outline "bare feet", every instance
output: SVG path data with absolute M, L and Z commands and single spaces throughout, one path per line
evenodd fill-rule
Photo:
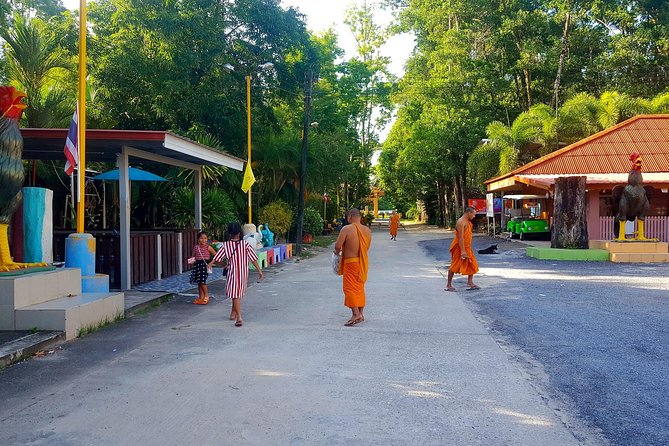
M 237 316 L 235 312 L 232 312 L 229 319 L 232 320 L 236 320 L 237 318 Z
M 454 287 L 449 285 L 445 289 L 445 291 L 452 292 L 458 291 Z

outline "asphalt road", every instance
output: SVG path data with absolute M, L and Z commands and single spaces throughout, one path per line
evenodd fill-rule
M 475 293 L 459 293 L 491 331 L 500 344 L 531 372 L 541 369 L 552 400 L 559 400 L 589 425 L 600 429 L 606 438 L 615 445 L 669 446 L 669 265 L 619 264 L 595 262 L 558 262 L 533 259 L 525 256 L 516 243 L 499 242 L 501 251 L 498 255 L 478 256 L 481 274 L 478 281 L 485 288 Z M 426 241 L 421 244 L 436 261 L 448 264 L 448 239 Z M 479 250 L 494 241 L 486 238 L 475 238 L 475 245 Z
M 561 446 L 602 444 L 597 432 L 582 423 L 545 391 L 535 371 L 528 373 L 490 334 L 467 306 L 463 299 L 504 296 L 501 286 L 470 295 L 443 292 L 445 283 L 437 264 L 418 245 L 419 241 L 444 237 L 441 231 L 402 232 L 394 243 L 385 232 L 374 232 L 365 321 L 352 328 L 343 327 L 351 312 L 344 307 L 340 278 L 331 273 L 329 253 L 271 268 L 264 283 L 252 285 L 243 304 L 245 326 L 236 329 L 228 319 L 229 302 L 218 299 L 206 307 L 190 305 L 193 296 L 183 295 L 157 309 L 67 343 L 52 354 L 22 362 L 0 372 L 0 442 L 3 446 L 26 445 L 144 445 L 458 445 Z M 220 297 L 221 282 L 212 285 L 212 295 Z

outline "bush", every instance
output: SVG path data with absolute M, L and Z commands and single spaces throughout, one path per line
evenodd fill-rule
M 284 236 L 290 228 L 293 217 L 293 213 L 289 205 L 282 201 L 275 201 L 262 208 L 259 215 L 260 224 L 268 224 L 271 231 L 278 235 Z
M 407 211 L 406 214 L 406 218 L 414 221 L 418 220 L 418 218 L 420 214 L 418 209 L 416 205 L 412 205 Z
M 202 194 L 202 213 L 203 225 L 202 230 L 207 232 L 209 236 L 213 238 L 222 239 L 228 223 L 236 221 L 239 221 L 236 208 L 232 200 L 225 191 L 218 189 L 205 189 Z M 179 188 L 174 191 L 172 199 L 168 206 L 169 224 L 181 229 L 193 228 L 195 224 L 194 219 L 194 194 L 193 190 L 184 188 Z
M 324 227 L 324 223 L 320 213 L 315 209 L 311 207 L 306 207 L 304 211 L 303 232 L 304 234 L 321 235 Z
M 374 214 L 372 213 L 366 213 L 362 212 L 361 220 L 361 224 L 365 225 L 370 226 L 374 219 Z

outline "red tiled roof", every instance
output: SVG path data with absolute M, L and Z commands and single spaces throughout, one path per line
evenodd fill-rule
M 558 174 L 608 174 L 629 172 L 631 165 L 629 155 L 635 151 L 639 152 L 643 161 L 642 172 L 669 172 L 669 114 L 639 115 L 531 162 L 505 175 L 488 180 L 486 184 L 516 175 L 523 174 L 553 175 Z

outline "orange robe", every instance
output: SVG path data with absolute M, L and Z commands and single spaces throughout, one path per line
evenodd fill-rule
M 396 237 L 398 231 L 400 218 L 398 214 L 394 214 L 390 219 L 390 235 L 394 237 Z
M 465 275 L 472 275 L 478 272 L 478 264 L 471 246 L 472 240 L 473 226 L 471 222 L 468 222 L 463 235 L 465 250 L 468 256 L 466 259 L 462 259 L 462 254 L 458 240 L 459 240 L 459 234 L 457 228 L 454 240 L 451 242 L 450 250 L 452 258 L 449 270 L 455 273 L 459 273 Z
M 366 300 L 364 286 L 367 279 L 369 266 L 368 259 L 368 250 L 372 240 L 362 231 L 360 223 L 353 223 L 357 231 L 360 246 L 359 257 L 346 258 L 342 259 L 339 266 L 339 274 L 343 276 L 343 290 L 345 298 L 344 303 L 346 307 L 353 308 L 360 308 L 365 306 Z

